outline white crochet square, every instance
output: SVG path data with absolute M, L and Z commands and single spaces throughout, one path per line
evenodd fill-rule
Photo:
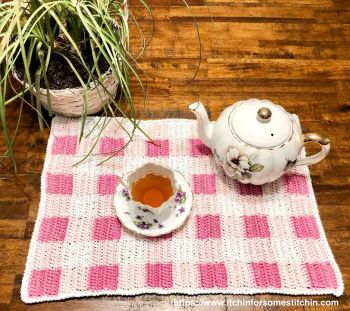
M 146 263 L 147 253 L 147 240 L 143 239 L 137 239 L 133 238 L 133 239 L 126 238 L 122 236 L 121 240 L 119 240 L 120 245 L 119 247 L 118 262 L 122 264 L 135 264 Z
M 231 193 L 221 193 L 214 196 L 213 196 L 209 198 L 213 202 L 209 205 L 209 209 L 213 204 L 218 205 L 220 212 L 219 214 L 224 217 L 225 216 L 236 216 L 238 217 L 243 215 L 243 206 L 242 206 L 240 197 Z
M 198 136 L 198 125 L 190 120 L 177 119 L 172 119 L 171 122 L 176 126 L 168 126 L 168 129 L 169 137 L 175 137 L 179 139 L 187 139 L 195 137 L 197 138 Z M 184 128 L 187 130 L 180 130 Z M 163 121 L 166 122 L 168 121 Z
M 90 266 L 91 264 L 91 258 L 92 246 L 91 242 L 66 242 L 65 245 L 62 256 L 63 258 L 62 268 L 67 268 L 85 266 Z
M 296 240 L 292 240 L 273 238 L 275 239 L 271 239 L 272 244 L 274 253 L 276 258 L 278 258 L 278 262 L 292 263 L 294 264 L 299 263 L 303 263 L 303 258 L 299 248 Z
M 124 160 L 124 169 L 123 174 L 125 174 L 132 171 L 146 163 L 149 162 L 149 159 L 143 156 L 141 153 L 139 157 L 135 157 L 127 159 L 126 157 Z M 125 151 L 126 155 L 128 155 L 128 151 L 126 149 Z
M 163 164 L 165 165 L 171 168 L 171 169 L 179 171 L 182 174 L 187 178 L 189 171 L 188 173 L 188 168 L 191 160 L 188 157 L 184 156 L 178 156 L 176 157 L 172 156 L 168 158 L 167 158 L 165 163 Z
M 60 290 L 63 295 L 67 295 L 67 296 L 71 295 L 71 288 L 74 288 L 76 291 L 81 292 L 86 291 L 88 287 L 89 281 L 89 275 L 90 267 L 86 266 L 82 266 L 80 267 L 74 266 L 76 267 L 64 268 L 63 268 L 61 272 L 60 285 Z
M 217 167 L 213 158 L 209 157 L 200 158 L 192 157 L 187 157 L 188 161 L 186 166 L 184 166 L 185 171 L 189 171 L 190 174 L 196 173 L 199 174 L 207 174 L 211 175 L 216 173 Z M 217 193 L 218 191 L 218 176 L 216 176 L 216 181 Z
M 91 259 L 91 265 L 93 266 L 108 265 L 106 266 L 112 265 L 116 265 L 119 261 L 118 262 L 120 252 L 119 247 L 120 240 L 116 239 L 117 240 L 104 240 L 94 241 L 92 244 Z
M 99 156 L 91 156 L 82 162 L 78 164 L 77 163 L 84 158 L 84 154 L 90 151 L 90 147 L 85 149 L 87 149 L 88 150 L 83 150 L 81 153 L 79 148 L 79 154 L 83 155 L 80 157 L 76 157 L 76 162 L 75 160 L 72 164 L 71 171 L 75 174 L 81 174 L 83 175 L 92 173 L 97 174 L 100 168 L 98 165 L 101 161 L 103 159 Z M 99 151 L 98 144 L 97 145 L 93 152 L 94 153 L 98 154 Z
M 236 238 L 230 239 L 225 237 L 222 241 L 222 246 L 223 256 L 225 260 L 226 261 L 230 262 L 239 261 L 246 261 L 246 255 L 244 247 L 244 239 L 242 238 Z
M 198 244 L 196 240 L 192 239 L 175 239 L 171 242 L 172 244 L 172 250 L 173 260 L 177 262 L 185 262 L 189 263 L 190 262 L 197 263 L 198 261 Z
M 100 200 L 98 195 L 93 195 L 83 196 L 75 194 L 72 195 L 72 200 L 70 214 L 73 217 L 80 217 L 93 218 L 96 216 L 97 212 L 97 208 Z
M 272 216 L 277 216 L 288 217 L 290 214 L 290 212 L 287 204 L 285 204 L 285 200 L 280 199 L 276 199 L 275 197 L 264 198 L 264 206 L 266 213 L 264 214 L 268 214 Z

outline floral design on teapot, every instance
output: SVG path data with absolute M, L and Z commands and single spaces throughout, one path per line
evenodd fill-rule
M 238 180 L 247 179 L 252 178 L 252 172 L 259 172 L 263 170 L 264 166 L 258 163 L 253 163 L 254 156 L 250 157 L 244 153 L 240 152 L 237 148 L 233 147 L 229 147 L 226 153 L 226 157 L 225 161 L 221 161 L 215 149 L 214 154 L 217 163 L 222 166 L 226 174 L 230 177 L 232 177 Z

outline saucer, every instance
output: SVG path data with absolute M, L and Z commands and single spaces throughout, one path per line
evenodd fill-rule
M 160 214 L 156 215 L 147 209 L 145 209 L 133 203 L 130 199 L 129 193 L 127 188 L 121 184 L 118 185 L 114 197 L 114 205 L 117 217 L 125 227 L 134 232 L 141 235 L 153 237 L 160 236 L 171 232 L 177 229 L 183 225 L 189 214 L 192 207 L 193 199 L 193 195 L 190 186 L 181 173 L 174 171 L 174 173 L 178 188 L 177 194 L 174 199 L 175 200 L 169 202 L 169 206 Z

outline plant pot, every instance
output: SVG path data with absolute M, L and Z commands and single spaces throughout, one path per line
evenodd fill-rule
M 84 88 L 70 88 L 72 89 L 50 90 L 51 111 L 56 114 L 68 117 L 80 117 L 82 114 L 84 102 Z M 98 84 L 92 87 L 86 92 L 87 96 L 87 114 L 93 114 L 101 111 L 104 105 L 108 104 L 111 100 L 110 94 L 115 97 L 118 85 L 118 82 L 112 72 L 106 74 L 103 80 L 102 85 Z M 47 100 L 47 89 L 40 88 L 40 99 L 42 106 L 49 111 L 49 104 Z M 13 77 L 23 86 L 23 82 L 14 71 Z M 38 96 L 35 89 L 33 89 L 35 95 Z
M 62 89 L 50 89 L 51 111 L 56 114 L 68 117 L 79 117 L 82 115 L 84 103 L 84 90 L 81 86 L 76 88 Z M 111 96 L 115 98 L 119 82 L 111 70 L 103 76 L 102 84 L 96 83 L 91 83 L 90 87 L 86 93 L 87 97 L 87 114 L 94 114 L 102 110 L 105 105 L 111 102 Z M 40 96 L 40 100 L 42 105 L 45 109 L 49 110 L 49 104 L 47 98 L 47 89 L 43 88 L 40 88 L 40 95 L 36 94 L 35 88 L 32 89 L 35 96 Z M 128 19 L 128 11 L 127 0 L 124 0 L 123 5 L 123 9 L 126 19 Z M 24 82 L 19 77 L 14 69 L 13 76 L 23 87 Z M 25 87 L 29 87 L 27 83 Z M 116 27 L 119 27 L 116 22 Z

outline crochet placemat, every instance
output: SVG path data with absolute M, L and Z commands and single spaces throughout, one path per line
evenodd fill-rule
M 140 132 L 136 132 L 133 142 L 107 162 L 97 165 L 127 142 L 128 137 L 115 120 L 110 120 L 102 136 L 98 138 L 99 131 L 110 119 L 88 118 L 85 132 L 93 131 L 78 144 L 80 120 L 57 117 L 53 120 L 42 177 L 40 206 L 32 238 L 21 290 L 21 297 L 24 302 L 30 303 L 86 296 L 111 295 L 133 295 L 145 293 L 168 294 L 172 293 L 201 294 L 217 293 L 240 294 L 274 293 L 296 295 L 333 294 L 339 297 L 343 292 L 343 280 L 327 241 L 320 219 L 308 169 L 304 167 L 295 169 L 275 182 L 261 186 L 244 185 L 226 177 L 216 164 L 209 150 L 201 144 L 197 134 L 197 122 L 193 120 L 171 119 L 140 122 L 142 127 L 158 144 L 150 144 Z M 184 226 L 171 234 L 157 238 L 146 238 L 135 234 L 122 227 L 115 215 L 112 196 L 119 181 L 115 173 L 127 173 L 146 162 L 155 162 L 180 171 L 190 183 L 194 193 L 194 206 Z M 94 145 L 96 146 L 90 158 L 81 164 L 74 166 Z M 130 128 L 126 122 L 123 127 Z

